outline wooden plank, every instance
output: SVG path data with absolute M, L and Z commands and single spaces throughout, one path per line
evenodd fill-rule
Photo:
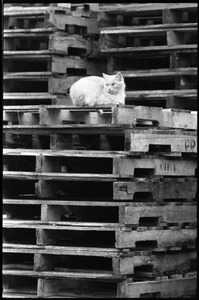
M 21 271 L 15 270 L 3 270 L 3 275 L 9 275 L 22 276 L 26 276 L 44 278 L 67 278 L 86 279 L 101 279 L 116 280 L 117 278 L 117 276 L 110 274 L 112 273 L 106 272 L 97 273 L 95 272 L 79 272 L 81 273 L 73 272 L 65 272 L 45 271 L 39 272 L 35 271 L 31 271 L 19 270 Z
M 118 223 L 107 223 L 79 222 L 58 222 L 60 221 L 52 222 L 48 221 L 48 222 L 39 221 L 19 220 L 21 221 L 15 220 L 4 220 L 3 223 L 4 228 L 29 228 L 43 230 L 43 229 L 54 230 L 81 230 L 90 231 L 88 230 L 97 231 L 114 231 L 119 227 Z
M 59 292 L 61 288 L 61 284 L 60 280 L 50 279 L 46 280 L 46 279 L 39 278 L 38 280 L 37 287 L 37 296 L 43 298 L 48 297 L 55 296 L 60 293 Z
M 127 146 L 125 150 L 128 151 L 134 152 L 135 151 L 145 152 L 149 151 L 150 144 L 151 145 L 158 145 L 162 146 L 167 145 L 170 147 L 169 152 L 174 152 L 193 153 L 197 153 L 197 139 L 196 135 L 173 135 L 173 136 L 165 134 L 154 134 L 138 132 L 134 133 L 136 132 L 130 134 L 128 139 L 126 139 L 126 144 Z
M 14 149 L 4 148 L 3 151 L 3 155 L 10 155 L 35 156 L 39 156 L 41 155 L 47 157 L 77 157 L 104 158 L 125 157 L 128 153 L 129 152 L 119 151 L 102 151 L 94 150 L 90 151 L 80 150 L 58 150 L 38 149 L 19 149 L 21 148 Z
M 122 206 L 125 204 L 129 205 L 129 201 L 126 202 L 122 201 L 124 202 L 118 201 L 120 202 L 114 201 L 93 201 L 85 200 L 87 201 L 80 200 L 82 201 L 74 200 L 76 201 L 70 200 L 54 200 L 34 199 L 5 199 L 4 197 L 3 202 L 3 204 L 10 205 L 8 204 L 27 205 L 43 205 L 41 204 L 56 206 L 58 205 L 63 206 L 67 205 L 80 206 L 91 206 L 110 207 L 117 207 Z
M 71 255 L 94 256 L 105 257 L 109 258 L 116 257 L 119 255 L 119 251 L 117 249 L 113 248 L 99 248 L 93 247 L 95 248 L 89 247 L 73 247 L 63 246 L 65 247 L 58 246 L 40 245 L 42 246 L 36 245 L 30 245 L 8 244 L 3 244 L 3 251 L 6 253 L 29 253 L 33 254 L 36 253 L 40 254 L 61 255 Z
M 165 159 L 153 158 L 148 159 L 144 158 L 140 159 L 124 158 L 113 158 L 113 174 L 118 174 L 121 178 L 126 177 L 135 176 L 136 168 L 138 173 L 140 168 L 145 171 L 145 176 L 142 173 L 142 177 L 147 176 L 147 170 L 151 172 L 151 176 L 195 176 L 196 168 L 196 160 L 192 159 L 188 160 L 180 160 L 174 159 L 170 160 Z
M 4 72 L 3 79 L 26 79 L 24 80 L 32 79 L 36 80 L 47 79 L 53 75 L 53 73 L 51 72 L 19 72 L 13 73 L 11 72 L 7 73 L 9 72 L 5 73 Z
M 14 290 L 14 294 L 11 289 L 11 292 L 10 289 L 7 291 L 3 291 L 2 296 L 4 298 L 15 298 L 13 299 L 17 298 L 21 299 L 25 298 L 24 299 L 34 298 L 34 300 L 37 296 L 36 297 L 36 293 L 35 291 L 35 295 L 26 293 L 24 294 L 23 294 L 19 292 L 17 291 L 19 290 Z
M 58 98 L 54 95 L 52 95 L 48 93 L 4 93 L 3 95 L 3 99 L 5 100 L 9 100 L 13 99 L 17 100 L 26 99 L 24 100 L 28 99 L 30 100 L 33 99 L 54 99 Z
M 38 245 L 12 244 L 8 243 L 10 244 L 3 244 L 3 252 L 8 253 L 29 253 L 33 254 L 36 253 L 40 254 L 59 255 L 71 255 L 94 256 L 105 257 L 109 258 L 118 257 L 120 252 L 118 249 L 112 248 L 87 247 L 76 247 L 64 246 Z
M 134 33 L 134 30 L 140 31 L 145 30 L 150 32 L 150 30 L 160 29 L 164 30 L 181 29 L 192 28 L 197 27 L 197 23 L 172 23 L 168 24 L 167 23 L 163 24 L 148 25 L 132 26 L 126 26 L 108 27 L 104 27 L 100 29 L 100 34 L 116 34 L 123 33 L 121 34 L 128 33 Z
M 67 94 L 69 89 L 72 85 L 74 83 L 83 77 L 79 76 L 69 76 L 65 78 L 56 78 L 50 77 L 48 81 L 48 89 L 49 93 L 63 94 Z
M 151 55 L 154 53 L 161 54 L 165 54 L 163 53 L 169 54 L 170 52 L 183 53 L 187 53 L 187 51 L 189 51 L 195 53 L 197 50 L 197 46 L 196 44 L 184 45 L 172 45 L 154 46 L 134 47 L 114 48 L 107 48 L 103 45 L 103 41 L 101 36 L 100 38 L 100 51 L 104 53 L 110 53 L 114 55 L 120 56 L 125 54 L 126 55 L 131 55 L 135 53 L 139 53 L 142 54 L 147 53 L 147 55 Z
M 128 152 L 120 151 L 99 151 L 95 150 L 90 152 L 89 151 L 81 150 L 64 150 L 58 151 L 54 150 L 50 150 L 42 153 L 43 156 L 56 156 L 56 157 L 60 155 L 60 156 L 71 157 L 82 157 L 95 158 L 93 157 L 100 158 L 107 158 L 122 157 L 126 157 L 127 153 Z
M 62 30 L 66 30 L 66 26 L 69 25 L 73 25 L 83 27 L 87 29 L 86 32 L 86 34 L 99 34 L 99 30 L 97 24 L 97 19 L 93 18 L 87 18 L 69 15 L 59 14 L 54 13 L 50 13 L 46 23 L 47 26 L 54 26 L 59 29 Z
M 179 297 L 183 297 L 187 295 L 192 295 L 196 293 L 196 278 L 189 279 L 183 278 L 181 279 L 171 279 L 155 281 L 133 282 L 125 282 L 119 283 L 118 292 L 118 297 L 135 298 L 139 298 L 145 295 L 148 296 L 155 294 L 160 296 L 162 298 L 175 297 L 173 298 Z
M 197 113 L 183 110 L 168 109 L 164 109 L 156 107 L 147 107 L 142 106 L 142 111 L 140 106 L 122 106 L 115 108 L 114 114 L 115 112 L 113 123 L 116 124 L 131 124 L 140 118 L 140 119 L 155 120 L 158 124 L 158 126 L 163 127 L 175 128 L 179 128 L 196 129 L 197 127 Z
M 11 7 L 4 7 L 4 16 L 25 16 L 23 17 L 27 16 L 44 15 L 52 11 L 56 11 L 57 10 L 65 12 L 67 12 L 70 10 L 66 7 L 60 7 L 58 8 L 54 6 L 50 5 L 51 6 L 40 6 L 32 7 L 32 5 L 30 9 L 30 7 L 14 7 L 14 9 L 11 5 Z
M 91 174 L 83 173 L 79 174 L 75 173 L 61 173 L 45 172 L 41 173 L 35 172 L 26 172 L 8 171 L 4 171 L 3 175 L 5 179 L 15 179 L 19 180 L 23 179 L 28 180 L 50 180 L 67 181 L 65 180 L 74 181 L 80 181 L 78 180 L 85 181 L 107 181 L 111 182 L 115 181 L 118 177 L 118 175 L 110 174 Z
M 153 241 L 157 243 L 157 246 L 154 248 L 167 248 L 175 246 L 181 246 L 189 244 L 190 245 L 194 245 L 196 242 L 196 238 L 197 234 L 196 229 L 192 229 L 168 230 L 169 229 L 161 230 L 163 229 L 155 230 L 147 230 L 141 231 L 135 230 L 129 231 L 125 231 L 125 229 L 118 229 L 116 232 L 116 242 L 115 244 L 116 248 L 122 249 L 127 248 L 134 248 L 136 247 L 136 243 L 140 242 L 145 243 Z
M 142 197 L 147 197 L 146 193 L 151 193 L 151 198 L 159 202 L 163 202 L 164 199 L 168 201 L 171 199 L 194 199 L 196 196 L 197 187 L 196 184 L 196 178 L 191 178 L 188 180 L 182 179 L 182 181 L 178 181 L 178 179 L 170 178 L 167 182 L 165 178 L 161 181 L 147 180 L 146 179 L 141 182 L 117 182 L 113 183 L 113 198 L 116 200 L 131 200 L 136 199 L 136 193 L 145 193 Z
M 166 69 L 159 69 L 141 70 L 121 71 L 122 74 L 124 78 L 136 78 L 155 77 L 167 77 L 184 75 L 191 76 L 195 76 L 197 73 L 197 68 L 193 67 L 189 68 L 178 68 L 170 69 L 172 68 Z M 114 71 L 114 75 L 115 74 L 119 71 Z M 177 91 L 179 93 L 183 91 Z
M 126 94 L 126 99 L 129 100 L 133 99 L 134 100 L 142 100 L 147 99 L 145 100 L 156 99 L 168 99 L 168 97 L 179 97 L 186 98 L 184 97 L 191 98 L 195 98 L 197 97 L 197 93 L 195 89 L 183 89 L 179 90 L 175 89 L 176 90 L 147 90 L 131 91 L 127 91 Z
M 195 23 L 188 23 L 188 25 L 186 24 L 180 24 L 182 26 L 176 25 L 176 27 L 161 24 L 161 25 L 148 26 L 144 26 L 134 27 L 135 26 L 129 27 L 125 27 L 113 28 L 115 27 L 107 28 L 103 28 L 99 31 L 101 35 L 104 35 L 105 40 L 107 34 L 107 38 L 112 35 L 118 35 L 120 34 L 125 35 L 131 34 L 129 35 L 138 36 L 145 36 L 143 37 L 152 36 L 157 36 L 155 35 L 162 36 L 171 31 L 172 32 L 175 30 L 176 33 L 196 33 L 197 31 L 197 24 Z M 190 24 L 194 24 L 191 28 Z
M 157 223 L 161 225 L 162 224 L 168 225 L 171 223 L 176 223 L 180 224 L 187 223 L 195 223 L 197 222 L 196 211 L 196 206 L 191 204 L 192 205 L 166 205 L 156 206 L 152 205 L 148 206 L 148 205 L 141 204 L 141 205 L 135 207 L 133 206 L 127 206 L 124 208 L 124 212 L 120 217 L 120 224 L 137 225 L 138 225 L 141 219 L 141 218 L 145 218 L 146 223 L 148 218 L 158 218 L 158 219 Z
M 154 12 L 162 12 L 162 10 L 167 9 L 189 10 L 193 10 L 195 11 L 197 7 L 197 3 L 157 3 L 159 4 L 155 5 L 152 3 L 143 3 L 145 4 L 137 3 L 133 3 L 126 5 L 122 5 L 120 4 L 115 7 L 116 6 L 106 5 L 108 6 L 99 7 L 100 11 L 104 12 L 108 12 L 110 14 L 129 14 L 131 15 L 141 13 L 150 13 L 150 14 Z

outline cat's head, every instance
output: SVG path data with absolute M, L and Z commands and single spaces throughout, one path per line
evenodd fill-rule
M 104 84 L 105 91 L 109 93 L 110 94 L 116 94 L 120 92 L 122 90 L 124 90 L 125 86 L 124 80 L 122 75 L 119 71 L 116 75 L 109 75 L 102 73 L 102 75 L 105 81 Z

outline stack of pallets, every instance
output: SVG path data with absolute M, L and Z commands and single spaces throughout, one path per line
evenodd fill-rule
M 101 51 L 108 54 L 109 60 L 108 70 L 111 73 L 119 70 L 123 71 L 127 87 L 127 104 L 148 105 L 196 110 L 196 100 L 197 94 L 196 90 L 197 56 L 197 3 L 159 3 L 156 5 L 148 3 L 141 4 L 140 3 L 126 5 L 110 6 L 103 6 L 99 15 L 100 37 L 100 41 Z
M 100 57 L 98 44 L 99 32 L 97 25 L 97 17 L 96 12 L 90 10 L 88 5 L 81 7 L 59 6 L 51 6 L 13 6 L 4 8 L 4 30 L 3 34 L 4 40 L 4 98 L 7 104 L 48 104 L 64 102 L 64 104 L 70 104 L 68 93 L 70 86 L 77 80 L 83 76 L 89 75 L 100 74 L 104 64 L 104 60 Z
M 3 252 L 3 297 L 34 297 L 106 297 L 110 298 L 121 297 L 133 298 L 146 297 L 187 297 L 195 294 L 196 286 L 196 190 L 197 112 L 185 110 L 148 106 L 85 107 L 81 108 L 67 105 L 32 105 L 19 105 L 4 106 L 4 169 L 3 196 L 4 213 L 3 232 L 4 237 Z

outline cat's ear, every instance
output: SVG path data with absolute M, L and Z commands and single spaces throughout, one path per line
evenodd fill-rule
M 118 72 L 115 76 L 115 77 L 118 81 L 122 81 L 123 80 L 123 76 L 122 76 L 121 72 Z
M 102 75 L 105 80 L 108 79 L 109 75 L 102 73 Z

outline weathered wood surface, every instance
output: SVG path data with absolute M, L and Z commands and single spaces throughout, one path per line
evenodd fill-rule
M 77 247 L 63 246 L 65 247 L 60 246 L 42 245 L 32 245 L 12 244 L 8 243 L 10 244 L 3 244 L 3 251 L 6 253 L 28 253 L 32 254 L 36 253 L 41 254 L 67 255 L 94 256 L 105 257 L 110 258 L 119 257 L 120 253 L 119 249 L 111 248 L 87 247 Z
M 99 10 L 103 12 L 107 12 L 111 14 L 128 14 L 133 15 L 133 13 L 137 14 L 138 12 L 142 13 L 151 12 L 149 13 L 158 12 L 162 12 L 162 10 L 167 9 L 189 10 L 193 10 L 195 11 L 197 7 L 197 3 L 158 3 L 155 5 L 152 3 L 143 3 L 145 4 L 137 3 L 133 3 L 127 5 L 117 4 L 117 6 L 107 5 L 99 6 Z
M 55 32 L 55 29 L 53 28 L 38 28 L 22 29 L 16 28 L 18 29 L 4 29 L 3 33 L 3 37 L 6 38 L 18 38 L 16 37 L 23 38 L 25 37 L 30 38 L 34 38 L 49 37 L 49 35 Z
M 150 146 L 152 145 L 169 146 L 169 150 L 166 151 L 171 152 L 178 152 L 193 153 L 197 153 L 197 138 L 196 134 L 186 136 L 186 134 L 178 135 L 157 134 L 153 134 L 147 133 L 137 132 L 135 133 L 131 133 L 128 138 L 127 136 L 126 139 L 126 151 L 132 151 L 130 152 L 138 151 L 145 152 L 149 151 Z
M 132 55 L 132 53 L 138 53 L 142 54 L 147 53 L 147 55 L 151 55 L 155 53 L 160 54 L 166 54 L 174 52 L 179 53 L 185 53 L 189 52 L 196 53 L 197 51 L 197 44 L 183 45 L 173 45 L 153 46 L 134 47 L 130 47 L 118 48 L 120 47 L 112 48 L 107 48 L 104 44 L 102 37 L 100 37 L 100 51 L 104 53 L 110 53 L 117 56 L 126 55 Z
M 83 206 L 91 206 L 110 207 L 116 207 L 123 206 L 124 204 L 128 205 L 130 204 L 129 201 L 125 202 L 118 201 L 96 201 L 82 200 L 78 201 L 78 200 L 73 201 L 67 200 L 55 200 L 54 198 L 52 202 L 52 200 L 36 199 L 10 199 L 4 198 L 2 203 L 8 205 L 6 204 L 29 205 L 50 205 L 55 206 L 59 205 L 64 206 L 64 205 Z
M 192 28 L 193 29 L 194 27 L 196 31 L 197 29 L 197 23 L 172 23 L 168 24 L 162 24 L 135 26 L 136 25 L 128 26 L 104 27 L 100 29 L 100 34 L 117 34 L 134 33 L 132 34 L 139 33 L 141 34 L 145 32 L 147 33 L 145 34 L 149 33 L 164 32 L 168 30 L 173 30 L 173 29 L 177 30 L 181 29 L 184 30 Z
M 150 296 L 151 294 L 158 295 L 162 298 L 178 297 L 182 297 L 196 294 L 196 288 L 197 284 L 196 281 L 196 277 L 194 278 L 189 278 L 191 279 L 184 277 L 186 278 L 173 279 L 161 280 L 157 281 L 131 282 L 127 282 L 119 283 L 118 292 L 118 297 L 121 298 L 125 297 L 128 298 L 139 298 L 145 295 Z
M 150 205 L 145 205 L 144 203 L 139 205 L 133 206 L 126 206 L 121 208 L 120 213 L 120 224 L 138 225 L 141 220 L 141 218 L 145 218 L 146 222 L 151 218 L 158 219 L 156 224 L 163 225 L 168 225 L 172 223 L 178 224 L 189 223 L 195 223 L 196 225 L 197 220 L 197 216 L 196 205 L 189 204 L 187 205 L 177 205 L 177 202 L 173 205 L 156 205 L 158 206 Z
M 41 179 L 46 180 L 62 180 L 74 177 L 74 179 L 83 179 L 84 175 L 86 180 L 91 180 L 92 176 L 94 180 L 113 180 L 119 178 L 123 178 L 140 177 L 136 172 L 143 171 L 142 177 L 155 176 L 195 176 L 196 172 L 197 165 L 196 158 L 190 158 L 187 160 L 180 160 L 175 158 L 171 159 L 160 158 L 153 156 L 147 156 L 143 158 L 125 157 L 118 157 L 114 156 L 116 157 L 112 157 L 113 161 L 113 169 L 104 169 L 105 174 L 101 173 L 92 173 L 93 169 L 87 169 L 85 165 L 81 167 L 79 172 L 74 172 L 74 170 L 78 170 L 80 169 L 71 169 L 70 173 L 62 173 L 60 169 L 60 164 L 56 167 L 53 163 L 53 161 L 48 161 L 48 165 L 45 170 L 45 166 L 40 170 L 39 164 L 36 172 L 12 171 L 3 171 L 4 178 L 11 178 L 37 180 Z M 77 157 L 81 157 L 81 152 L 77 153 Z M 78 166 L 78 162 L 75 160 L 75 166 Z M 76 157 L 71 154 L 67 157 Z M 103 171 L 98 167 L 98 172 Z M 104 158 L 101 155 L 100 158 Z M 42 163 L 45 163 L 44 159 Z M 67 166 L 67 163 L 63 164 Z
M 196 169 L 197 167 L 196 160 L 192 159 L 188 160 L 182 160 L 172 159 L 172 160 L 153 158 L 148 159 L 144 158 L 140 159 L 124 158 L 118 158 L 120 159 L 115 158 L 113 164 L 113 174 L 117 174 L 121 176 L 121 178 L 126 176 L 130 177 L 131 176 L 135 176 L 135 170 L 137 169 L 141 169 L 145 170 L 146 175 L 147 173 L 147 169 L 152 172 L 150 176 L 195 176 Z
M 197 129 L 197 112 L 193 112 L 185 110 L 165 109 L 160 108 L 156 107 L 151 107 L 141 106 L 143 107 L 126 105 L 127 106 L 119 107 L 114 109 L 114 119 L 113 123 L 118 124 L 133 124 L 136 120 L 143 119 L 147 120 L 156 121 L 160 127 L 179 128 L 193 129 Z M 141 98 L 141 92 L 139 92 Z
M 62 14 L 50 13 L 48 18 L 45 23 L 46 26 L 54 26 L 58 29 L 61 30 L 65 30 L 67 25 L 73 25 L 82 27 L 86 28 L 86 32 L 83 33 L 88 34 L 99 34 L 99 30 L 96 18 L 87 18 L 70 15 L 69 14 L 67 15 Z
M 44 271 L 40 272 L 38 271 L 12 270 L 3 270 L 3 275 L 27 276 L 41 278 L 68 278 L 87 279 L 103 279 L 116 280 L 119 278 L 115 275 L 113 275 L 109 272 L 103 272 L 99 273 L 95 272 L 78 272 L 80 273 L 74 272 L 64 272 L 48 271 Z
M 48 45 L 48 49 L 46 50 L 34 50 L 30 49 L 26 50 L 17 50 L 8 48 L 8 50 L 4 49 L 4 55 L 8 56 L 21 57 L 27 58 L 28 57 L 37 57 L 37 55 L 49 56 L 49 54 L 60 54 L 67 55 L 69 51 L 70 48 L 74 48 L 80 51 L 81 53 L 79 54 L 86 54 L 87 56 L 94 57 L 101 56 L 99 49 L 98 42 L 93 40 L 84 39 L 83 37 L 77 35 L 71 36 L 73 35 L 69 36 L 67 34 L 55 33 L 56 34 L 52 34 L 49 36 Z M 12 45 L 8 45 L 8 47 L 12 47 Z
M 118 175 L 110 174 L 96 174 L 90 173 L 92 174 L 84 173 L 79 174 L 75 173 L 61 173 L 45 172 L 41 173 L 37 172 L 27 172 L 7 171 L 3 171 L 3 177 L 6 179 L 28 180 L 47 180 L 54 181 L 52 180 L 59 181 L 67 181 L 65 180 L 74 181 L 99 181 L 106 182 L 104 181 L 112 182 L 118 179 Z
M 11 5 L 11 7 L 8 7 L 4 8 L 4 16 L 25 16 L 44 15 L 47 13 L 49 13 L 51 11 L 56 11 L 57 9 L 60 11 L 66 12 L 70 10 L 66 7 L 60 7 L 58 8 L 54 6 L 40 6 L 32 7 L 32 5 L 30 9 L 30 7 L 14 7 L 14 9 Z
M 28 80 L 26 79 L 38 80 L 47 79 L 53 75 L 53 73 L 48 71 L 44 72 L 15 72 L 17 73 L 8 72 L 4 73 L 3 78 L 4 79 L 23 79 Z
M 197 187 L 196 178 L 191 178 L 186 180 L 182 179 L 168 178 L 170 179 L 163 179 L 163 181 L 155 181 L 154 179 L 146 181 L 146 179 L 141 182 L 115 182 L 113 185 L 113 196 L 115 200 L 131 200 L 136 199 L 136 193 L 143 192 L 147 193 L 151 193 L 151 198 L 161 202 L 165 199 L 165 200 L 169 201 L 171 199 L 194 199 L 196 196 Z M 143 197 L 147 197 L 146 193 Z
M 105 158 L 124 157 L 129 153 L 122 151 L 96 151 L 72 150 L 56 150 L 36 149 L 12 149 L 4 148 L 3 150 L 3 154 L 5 155 L 9 155 L 36 156 L 42 156 L 40 155 L 47 157 L 76 157 Z
M 157 230 L 148 230 L 145 228 L 143 228 L 143 232 L 141 229 L 140 231 L 136 230 L 128 231 L 124 229 L 118 229 L 116 232 L 116 242 L 115 244 L 116 248 L 122 249 L 127 248 L 134 248 L 136 247 L 136 243 L 145 243 L 153 241 L 157 243 L 157 245 L 155 248 L 161 249 L 162 248 L 166 248 L 178 246 L 191 245 L 195 245 L 196 241 L 197 232 L 196 229 L 176 229 L 178 228 L 171 230 L 166 229 L 164 230 L 161 229 Z
M 177 274 L 180 270 L 185 272 L 191 269 L 191 265 L 196 259 L 197 255 L 196 251 L 188 252 L 172 253 L 154 253 L 154 254 L 150 251 L 140 251 L 124 253 L 117 249 L 96 248 L 70 247 L 48 246 L 35 246 L 34 244 L 31 249 L 30 245 L 20 245 L 8 244 L 3 246 L 3 253 L 8 253 L 12 254 L 17 253 L 20 255 L 26 254 L 24 253 L 34 254 L 34 259 L 35 263 L 34 268 L 35 271 L 47 271 L 55 268 L 51 267 L 51 262 L 49 259 L 53 257 L 48 255 L 58 255 L 71 256 L 69 255 L 77 256 L 81 256 L 86 259 L 87 256 L 91 256 L 98 257 L 98 262 L 100 257 L 104 257 L 112 259 L 112 268 L 111 270 L 112 274 L 117 275 L 133 274 L 136 276 L 139 272 L 134 268 L 141 266 L 151 266 L 152 268 L 151 272 L 145 272 L 145 277 L 147 274 L 156 274 L 163 275 L 163 273 L 175 271 Z M 2 267 L 5 269 L 15 269 L 10 265 L 6 264 Z M 44 264 L 42 267 L 42 260 Z M 87 261 L 89 265 L 89 260 L 87 260 Z M 75 273 L 78 270 L 74 270 Z
M 43 229 L 54 230 L 75 230 L 80 231 L 78 230 L 89 231 L 114 231 L 118 229 L 119 227 L 118 223 L 104 223 L 82 222 L 58 222 L 60 221 L 52 222 L 35 221 L 23 220 L 19 220 L 21 221 L 15 220 L 4 220 L 3 223 L 3 227 L 6 228 L 29 228 L 43 230 Z
M 121 71 L 121 72 L 124 78 L 136 78 L 155 77 L 168 77 L 185 75 L 189 76 L 193 76 L 197 75 L 197 68 L 193 67 L 188 67 L 186 68 L 180 68 L 158 69 L 140 70 L 135 70 L 125 71 L 127 70 Z M 115 74 L 119 71 L 114 71 L 114 75 Z
M 105 111 L 97 119 L 100 123 L 96 124 L 96 117 L 99 115 L 93 115 L 93 117 L 87 119 L 91 121 L 91 125 L 93 121 L 96 130 L 105 123 L 108 131 L 108 128 L 112 126 L 112 130 L 115 125 L 118 125 L 118 130 L 122 130 L 121 125 L 136 125 L 143 121 L 148 121 L 152 123 L 149 125 L 155 125 L 159 127 L 168 128 L 176 128 L 196 130 L 197 128 L 197 112 L 193 111 L 184 110 L 176 109 L 163 109 L 159 107 L 136 106 L 128 105 L 123 106 L 111 107 L 104 106 L 105 110 L 109 109 L 111 111 Z M 57 121 L 55 122 L 62 120 L 61 113 L 65 114 L 64 118 L 67 117 L 71 120 L 78 120 L 79 115 L 74 115 L 80 110 L 82 114 L 85 110 L 88 114 L 88 110 L 93 111 L 93 110 L 102 109 L 103 107 L 88 107 L 77 109 L 74 107 L 70 107 L 58 106 L 54 106 L 53 105 L 51 109 L 50 106 L 40 106 L 40 114 L 42 114 L 42 124 L 46 124 L 48 117 L 48 112 L 52 113 L 53 108 Z M 54 126 L 52 125 L 47 127 L 45 126 L 31 126 L 17 125 L 9 126 L 8 125 L 4 126 L 5 130 L 13 131 L 17 132 L 17 129 L 23 133 L 27 131 L 36 130 L 41 130 L 49 129 L 49 133 L 55 127 L 57 131 L 59 127 L 63 129 L 69 127 L 70 129 L 70 125 Z M 26 93 L 22 95 L 26 97 L 29 95 L 33 97 L 34 93 Z M 76 127 L 82 128 L 89 125 L 76 125 L 75 123 L 74 128 Z M 107 113 L 110 119 L 110 114 L 112 114 L 112 119 L 107 121 Z M 139 92 L 139 97 L 142 97 L 142 91 L 137 92 L 137 95 Z M 20 93 L 13 94 L 13 96 L 19 97 Z M 73 114 L 66 115 L 73 110 Z M 89 126 L 90 130 L 92 130 L 92 126 Z M 38 94 L 41 98 L 43 95 Z M 53 117 L 54 123 L 55 121 L 55 117 Z M 133 93 L 132 91 L 127 93 Z M 84 115 L 84 121 L 86 118 Z M 7 111 L 9 110 L 7 107 Z
M 145 100 L 156 99 L 167 99 L 170 97 L 174 97 L 191 98 L 195 98 L 197 97 L 197 93 L 196 89 L 186 89 L 178 90 L 174 89 L 176 90 L 147 90 L 131 91 L 127 91 L 126 94 L 126 99 L 129 100 L 131 99 L 136 100 L 142 100 L 147 99 Z
M 3 93 L 3 99 L 6 100 L 10 100 L 14 99 L 15 100 L 20 100 L 24 99 L 24 100 L 41 99 L 55 99 L 57 98 L 56 95 L 52 95 L 48 93 Z
M 62 231 L 66 231 L 73 232 L 85 232 L 85 234 L 89 232 L 95 232 L 97 233 L 102 232 L 106 233 L 111 232 L 115 235 L 115 247 L 119 249 L 127 249 L 131 248 L 136 249 L 136 245 L 143 244 L 141 245 L 147 247 L 147 243 L 149 243 L 148 247 L 151 247 L 147 249 L 167 249 L 170 247 L 180 247 L 189 245 L 196 246 L 197 229 L 183 229 L 176 226 L 165 229 L 155 226 L 148 228 L 144 226 L 138 227 L 134 229 L 122 227 L 118 225 L 108 224 L 103 225 L 101 222 L 98 226 L 93 226 L 91 222 L 89 227 L 87 222 L 85 226 L 82 225 L 83 222 L 79 223 L 79 225 L 59 225 L 59 222 L 49 222 L 45 223 L 40 221 L 36 222 L 30 221 L 5 220 L 3 223 L 4 230 L 7 229 L 17 230 L 22 229 L 35 229 L 37 232 L 37 244 L 42 245 L 55 243 L 56 237 L 57 232 Z M 153 245 L 149 244 L 153 241 Z M 45 233 L 47 229 L 48 233 Z

